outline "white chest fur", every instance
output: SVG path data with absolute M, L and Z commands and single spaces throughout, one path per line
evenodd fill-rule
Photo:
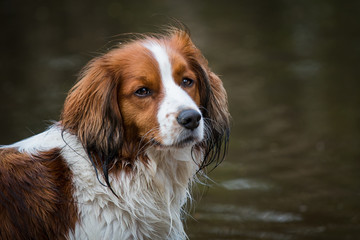
M 150 148 L 147 152 L 150 162 L 147 167 L 139 161 L 135 164 L 132 174 L 121 172 L 116 176 L 110 175 L 110 184 L 119 197 L 118 198 L 105 186 L 98 182 L 94 169 L 81 144 L 76 137 L 67 133 L 61 133 L 61 128 L 54 126 L 47 131 L 7 147 L 17 147 L 20 151 L 35 154 L 39 151 L 44 151 L 54 148 L 62 148 L 61 152 L 73 174 L 74 198 L 77 204 L 79 213 L 79 221 L 76 225 L 75 231 L 69 233 L 69 239 L 119 239 L 123 240 L 132 239 L 186 239 L 182 221 L 182 207 L 190 196 L 189 189 L 194 177 L 197 167 L 191 156 L 191 149 L 171 150 L 158 150 Z
M 189 148 L 185 154 L 171 152 L 158 152 L 152 149 L 147 152 L 151 162 L 147 167 L 139 161 L 135 165 L 135 171 L 130 174 L 122 172 L 117 176 L 110 176 L 111 185 L 119 197 L 114 196 L 108 188 L 101 185 L 95 175 L 94 170 L 90 162 L 80 158 L 74 151 L 64 151 L 63 155 L 69 160 L 69 165 L 74 173 L 75 197 L 77 199 L 80 218 L 74 233 L 70 233 L 70 239 L 182 239 L 186 238 L 182 222 L 182 207 L 189 196 L 189 186 L 196 170 L 196 164 L 192 161 Z

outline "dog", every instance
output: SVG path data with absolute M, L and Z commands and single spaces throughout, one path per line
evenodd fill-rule
M 183 224 L 184 216 L 184 205 L 190 197 L 191 184 L 211 165 L 218 165 L 224 158 L 227 150 L 230 128 L 227 95 L 220 78 L 209 69 L 207 61 L 193 43 L 187 30 L 174 28 L 163 33 L 143 35 L 116 47 L 90 61 L 81 72 L 77 82 L 68 94 L 59 120 L 44 132 L 0 149 L 0 239 L 187 239 Z

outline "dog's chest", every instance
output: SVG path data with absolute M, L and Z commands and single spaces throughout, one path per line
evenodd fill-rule
M 187 238 L 182 223 L 182 207 L 189 196 L 189 182 L 195 171 L 195 164 L 191 161 L 180 161 L 173 159 L 168 155 L 155 155 L 157 159 L 147 166 L 139 163 L 133 175 L 128 175 L 121 173 L 115 177 L 113 175 L 111 184 L 115 192 L 118 194 L 119 198 L 112 194 L 110 190 L 100 184 L 95 175 L 93 167 L 85 162 L 74 161 L 71 165 L 74 175 L 75 198 L 78 206 L 80 220 L 76 225 L 75 231 L 70 234 L 70 239 L 183 239 Z

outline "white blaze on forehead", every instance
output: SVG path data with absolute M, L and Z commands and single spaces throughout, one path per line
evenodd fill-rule
M 197 110 L 201 115 L 201 113 L 193 99 L 179 86 L 175 82 L 172 75 L 172 68 L 168 53 L 165 47 L 154 41 L 147 41 L 144 45 L 152 54 L 158 64 L 162 83 L 164 90 L 165 95 L 163 100 L 159 108 L 158 114 L 157 116 L 160 128 L 160 133 L 162 137 L 163 144 L 168 145 L 176 143 L 177 137 L 181 134 L 182 128 L 176 121 L 177 116 L 179 111 L 187 109 L 192 109 Z M 200 125 L 196 131 L 198 132 L 199 138 L 202 138 L 203 132 L 203 120 L 201 120 Z
M 164 47 L 160 46 L 160 44 L 155 42 L 146 42 L 145 47 L 149 50 L 150 50 L 157 62 L 158 63 L 162 81 L 163 81 L 164 85 L 170 81 L 173 81 L 172 74 L 172 67 L 170 62 L 169 57 Z

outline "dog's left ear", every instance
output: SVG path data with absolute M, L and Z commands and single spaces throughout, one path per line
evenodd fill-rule
M 201 110 L 204 118 L 206 130 L 205 140 L 198 146 L 203 149 L 204 155 L 204 159 L 199 167 L 200 169 L 204 168 L 214 162 L 216 162 L 216 166 L 224 159 L 227 149 L 230 131 L 230 116 L 228 108 L 227 94 L 219 77 L 210 70 L 207 61 L 193 43 L 190 38 L 189 32 L 183 29 L 171 29 L 170 33 L 173 46 L 181 51 L 181 52 L 188 61 L 190 66 L 197 75 L 199 82 L 199 90 L 200 94 Z
M 108 69 L 107 64 L 106 56 L 102 56 L 91 61 L 83 70 L 76 85 L 70 91 L 66 99 L 61 117 L 61 124 L 64 129 L 77 136 L 85 148 L 90 159 L 96 167 L 100 167 L 106 180 L 108 170 L 119 155 L 121 150 L 123 138 L 123 132 L 122 119 L 119 106 L 118 91 L 119 88 L 117 78 L 113 72 Z
M 230 132 L 230 115 L 228 109 L 228 101 L 227 94 L 219 77 L 209 69 L 206 62 L 202 67 L 203 72 L 202 87 L 203 91 L 202 96 L 206 96 L 202 99 L 203 114 L 206 128 L 205 153 L 204 159 L 200 168 L 204 168 L 214 162 L 216 163 L 215 168 L 224 159 L 227 151 Z

